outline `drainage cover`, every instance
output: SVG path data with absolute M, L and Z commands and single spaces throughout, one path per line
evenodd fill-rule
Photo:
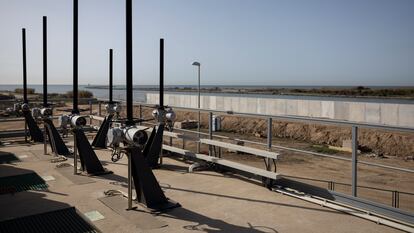
M 0 178 L 0 194 L 12 193 L 30 190 L 44 190 L 48 188 L 48 186 L 44 180 L 36 173 L 26 173 L 28 174 L 23 174 L 19 175 L 3 177 Z
M 78 213 L 74 207 L 70 207 L 63 209 L 29 216 L 18 218 L 8 220 L 0 222 L 0 232 L 17 233 L 25 233 L 29 232 L 34 233 L 50 233 L 54 232 L 65 233 L 99 233 L 100 231 L 95 227 L 87 221 Z

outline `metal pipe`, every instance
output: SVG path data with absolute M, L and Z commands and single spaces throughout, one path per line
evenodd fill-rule
M 358 127 L 354 126 L 352 128 L 352 196 L 357 196 L 357 166 L 358 140 L 357 141 L 358 133 Z
M 89 112 L 91 116 L 93 113 L 93 107 L 91 99 L 89 102 L 89 109 L 90 111 Z M 89 120 L 91 126 L 92 124 L 92 117 L 89 117 Z
M 24 103 L 28 103 L 27 96 L 27 70 L 26 53 L 26 30 L 24 27 L 22 30 L 22 41 L 23 59 L 23 97 Z
M 201 114 L 200 110 L 201 104 L 200 105 L 201 99 L 200 101 L 201 97 L 200 92 L 201 92 L 200 83 L 200 66 L 202 65 L 198 65 L 198 110 L 199 108 L 198 115 L 198 137 L 200 140 L 200 132 L 201 118 Z M 197 144 L 197 153 L 200 153 L 200 148 L 201 146 L 199 141 Z
M 127 113 L 127 120 L 126 124 L 129 125 L 134 125 L 133 118 L 133 62 L 132 33 L 132 0 L 126 0 L 126 87 L 127 93 L 126 97 Z
M 132 166 L 131 157 L 132 155 L 130 150 L 128 153 L 128 210 L 131 210 L 132 208 Z M 139 188 L 137 187 L 136 187 L 137 189 Z
M 272 117 L 268 118 L 267 135 L 267 146 L 269 151 L 271 151 L 272 145 Z M 266 158 L 266 168 L 269 172 L 271 169 L 271 160 L 270 158 Z
M 109 103 L 113 103 L 113 49 L 109 49 Z
M 45 16 L 43 16 L 43 107 L 48 107 L 47 86 L 47 17 Z
M 23 95 L 24 103 L 28 103 L 27 96 L 27 71 L 26 52 L 26 30 L 24 27 L 22 30 L 22 39 L 23 65 Z M 28 142 L 27 127 L 27 123 L 25 120 L 25 142 Z
M 164 40 L 162 37 L 160 40 L 160 68 L 159 66 L 160 72 L 160 77 L 159 83 L 160 81 L 159 92 L 159 97 L 160 101 L 159 103 L 162 108 L 164 107 Z
M 142 119 L 143 117 L 142 106 L 140 103 L 139 108 L 139 118 Z M 139 125 L 142 125 L 142 122 L 139 122 Z
M 74 0 L 73 3 L 74 3 L 73 7 L 73 106 L 72 113 L 75 114 L 79 114 L 78 103 L 78 0 Z
M 272 144 L 272 148 L 280 149 L 285 150 L 301 153 L 307 154 L 324 157 L 334 159 L 345 161 L 352 161 L 352 159 L 344 157 L 332 155 L 325 154 L 316 152 L 299 149 L 288 147 L 273 145 Z M 380 164 L 363 161 L 357 161 L 358 163 L 366 165 L 373 166 L 395 170 L 405 172 L 414 173 L 414 170 L 412 169 L 403 168 Z M 237 141 L 242 141 L 248 143 L 265 146 L 267 146 L 267 144 L 266 143 L 258 142 L 247 140 L 243 140 L 237 139 Z M 189 130 L 181 129 L 176 129 L 177 131 L 181 131 L 196 134 L 199 132 Z M 214 137 L 218 138 L 227 139 L 231 139 L 230 137 L 219 135 L 214 135 Z M 199 133 L 203 135 L 208 135 L 208 133 Z
M 133 118 L 133 81 L 132 74 L 133 76 L 132 43 L 132 0 L 126 0 L 126 84 L 127 94 L 126 98 L 127 102 L 127 120 L 126 125 L 134 125 Z M 132 209 L 132 164 L 131 157 L 133 152 L 129 151 L 128 158 L 128 209 Z
M 74 133 L 73 136 L 74 137 L 73 140 L 74 143 L 73 148 L 74 164 L 74 175 L 77 175 L 77 148 L 76 137 L 76 133 Z
M 213 119 L 213 113 L 211 112 L 209 112 L 209 139 L 213 139 L 213 122 L 212 117 Z M 212 152 L 212 147 L 213 146 L 209 145 L 209 155 L 212 156 L 213 152 L 212 154 L 213 150 Z
M 46 129 L 47 131 L 47 127 L 45 123 L 44 124 L 44 132 L 43 130 L 44 142 L 43 140 L 44 144 L 44 155 L 47 155 L 47 133 Z
M 391 126 L 379 124 L 365 123 L 361 123 L 343 120 L 339 120 L 322 118 L 317 118 L 297 116 L 275 115 L 264 114 L 250 113 L 245 113 L 239 112 L 219 110 L 203 109 L 184 107 L 170 106 L 176 109 L 180 109 L 189 111 L 194 112 L 202 111 L 206 112 L 210 111 L 214 113 L 221 114 L 226 114 L 234 116 L 234 115 L 248 117 L 267 118 L 269 117 L 292 121 L 305 122 L 310 123 L 308 122 L 316 123 L 334 125 L 352 126 L 354 125 L 359 127 L 375 129 L 381 129 L 405 132 L 414 133 L 414 127 L 395 126 Z M 148 106 L 153 106 L 150 104 L 142 104 Z
M 25 141 L 26 142 L 28 142 L 28 138 L 27 127 L 27 122 L 25 121 L 24 131 Z

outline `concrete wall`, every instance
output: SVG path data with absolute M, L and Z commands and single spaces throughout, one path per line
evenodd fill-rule
M 201 108 L 206 109 L 238 112 L 243 113 L 252 113 L 274 115 L 286 115 L 334 119 L 358 122 L 410 127 L 414 128 L 414 104 L 406 103 L 402 104 L 398 103 L 392 103 L 339 101 L 321 100 L 293 99 L 273 98 L 247 97 L 217 96 L 210 96 L 201 96 Z M 198 100 L 198 95 L 178 94 L 164 94 L 164 100 L 166 105 L 180 107 L 197 108 Z M 157 93 L 147 93 L 146 99 L 148 104 L 156 104 L 160 101 Z

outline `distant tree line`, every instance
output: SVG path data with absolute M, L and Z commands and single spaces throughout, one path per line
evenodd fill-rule
M 53 98 L 73 98 L 73 91 L 69 91 L 63 94 L 53 93 L 48 93 L 48 97 Z M 93 97 L 93 93 L 89 91 L 85 90 L 79 90 L 78 93 L 78 97 L 81 98 L 91 98 Z M 27 94 L 36 94 L 34 88 L 27 88 Z M 17 88 L 13 91 L 18 94 L 23 94 L 23 88 Z M 41 95 L 40 93 L 39 95 Z
M 368 96 L 391 97 L 414 97 L 414 88 L 397 88 L 377 89 L 373 89 L 361 86 L 355 88 L 345 89 L 328 88 L 314 89 L 316 88 L 310 89 L 293 89 L 287 92 L 294 94 L 315 94 L 330 95 L 353 96 Z

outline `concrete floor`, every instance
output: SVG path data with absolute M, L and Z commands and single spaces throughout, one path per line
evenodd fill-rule
M 398 232 L 397 230 L 362 219 L 330 209 L 270 191 L 258 185 L 254 182 L 209 171 L 199 171 L 195 173 L 186 173 L 189 165 L 177 159 L 165 158 L 163 168 L 154 171 L 167 197 L 180 203 L 182 207 L 171 210 L 163 214 L 155 216 L 139 211 L 143 219 L 147 218 L 166 223 L 166 227 L 149 229 L 143 221 L 133 221 L 118 214 L 97 199 L 104 196 L 103 192 L 110 189 L 126 191 L 127 161 L 125 157 L 116 163 L 111 162 L 109 152 L 102 150 L 96 152 L 106 169 L 112 170 L 114 174 L 91 178 L 94 182 L 77 186 L 55 169 L 56 164 L 48 162 L 52 156 L 43 155 L 43 145 L 28 145 L 0 147 L 0 151 L 11 152 L 17 156 L 28 155 L 21 162 L 0 165 L 0 177 L 27 172 L 31 170 L 42 176 L 53 176 L 56 180 L 48 181 L 49 189 L 45 191 L 32 191 L 0 195 L 0 220 L 58 209 L 68 206 L 75 206 L 80 212 L 84 213 L 96 210 L 103 215 L 104 219 L 92 222 L 103 232 L 190 232 L 198 231 L 203 232 L 300 232 Z M 143 210 L 142 206 L 138 206 L 138 210 Z M 74 163 L 70 158 L 67 163 Z M 128 206 L 125 200 L 125 208 Z

